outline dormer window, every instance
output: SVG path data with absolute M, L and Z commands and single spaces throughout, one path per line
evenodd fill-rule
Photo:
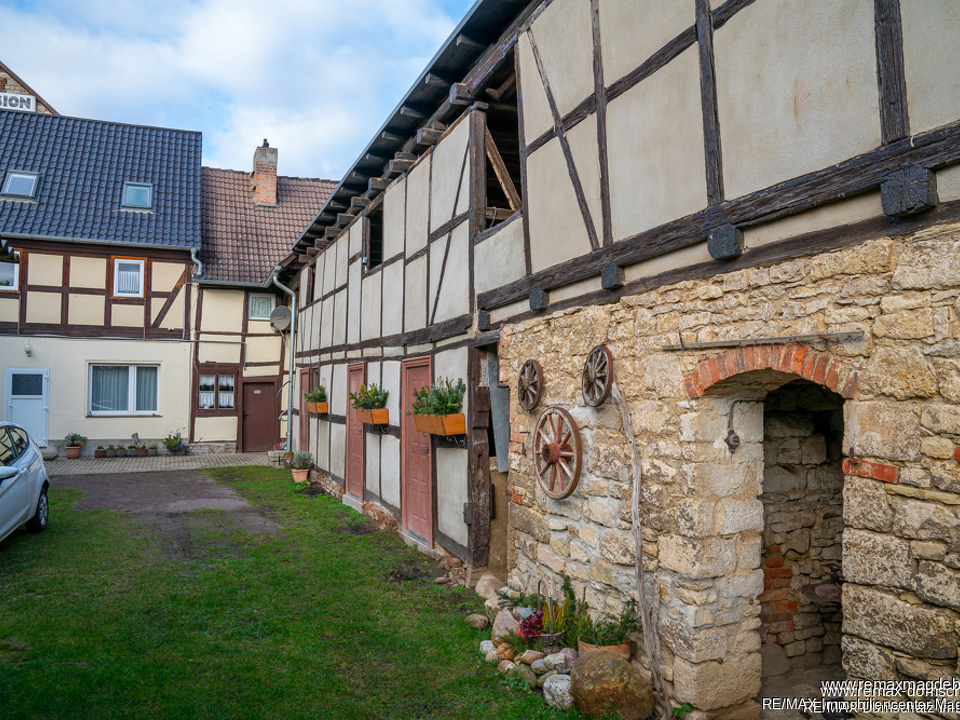
M 149 184 L 125 182 L 123 186 L 123 198 L 122 207 L 130 209 L 151 209 L 153 204 L 153 186 Z
M 9 171 L 6 175 L 1 193 L 3 197 L 7 197 L 21 199 L 34 199 L 39 182 L 39 176 L 34 173 L 18 171 Z

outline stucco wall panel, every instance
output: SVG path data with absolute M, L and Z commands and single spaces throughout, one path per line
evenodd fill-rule
M 16 322 L 19 317 L 20 300 L 18 296 L 10 296 L 0 295 L 0 322 Z
M 805 233 L 826 229 L 884 215 L 879 193 L 873 193 L 822 206 L 800 214 L 749 228 L 744 229 L 744 243 L 746 248 L 752 248 Z
M 467 488 L 468 457 L 465 450 L 445 448 L 438 448 L 435 453 L 437 484 L 437 522 L 440 532 L 464 546 L 468 545 L 468 528 L 463 522 L 463 506 L 468 501 Z
M 382 304 L 381 299 L 381 291 L 382 271 L 363 277 L 362 284 L 361 336 L 361 341 L 380 337 Z
M 599 14 L 605 84 L 609 85 L 635 69 L 683 31 L 696 24 L 695 0 L 599 0 Z
M 51 293 L 31 291 L 26 294 L 26 322 L 31 323 L 50 323 L 59 324 L 61 319 L 61 295 L 57 293 Z
M 520 81 L 522 96 L 522 106 L 525 142 L 528 144 L 554 126 L 552 116 L 528 37 L 524 34 L 518 39 L 518 49 L 520 61 Z
M 409 402 L 401 396 L 400 363 L 395 361 L 383 361 L 380 381 L 389 392 L 386 406 L 389 411 L 390 417 L 394 424 L 400 424 L 409 410 Z
M 363 228 L 364 219 L 360 218 L 353 222 L 349 231 L 349 241 L 348 245 L 349 251 L 349 256 L 352 257 L 360 253 L 362 248 Z
M 568 172 L 565 160 L 558 140 L 554 139 L 529 157 L 527 164 L 527 176 L 538 180 L 528 185 L 528 212 L 530 231 L 532 270 L 536 272 L 564 261 L 591 252 L 586 228 Z
M 347 290 L 340 290 L 334 297 L 333 337 L 332 340 L 333 345 L 340 345 L 345 344 L 347 335 L 346 331 L 347 321 Z
M 707 205 L 702 108 L 699 80 L 699 59 L 697 47 L 691 47 L 665 67 L 610 104 L 608 110 L 608 136 L 613 240 L 617 241 L 702 209 Z
M 904 62 L 911 134 L 916 134 L 948 123 L 960 118 L 960 63 L 955 62 L 956 49 L 960 44 L 960 5 L 954 0 L 910 0 L 900 3 L 904 46 Z
M 361 268 L 360 261 L 358 260 L 350 264 L 349 273 L 349 281 L 348 292 L 349 296 L 348 313 L 348 324 L 347 341 L 354 344 L 360 340 L 361 296 Z
M 151 264 L 152 272 L 152 289 L 156 292 L 168 292 L 172 290 L 184 272 L 184 265 L 181 263 L 174 263 L 154 262 Z M 71 260 L 71 272 L 73 262 Z
M 594 227 L 598 238 L 602 237 L 602 210 L 600 194 L 600 177 L 599 154 L 596 119 L 594 115 L 585 121 L 578 124 L 567 133 L 568 141 Z
M 63 256 L 30 251 L 27 264 L 27 271 L 28 283 L 32 285 L 62 285 Z
M 501 286 L 524 276 L 525 262 L 523 246 L 523 219 L 519 217 L 516 220 L 501 226 L 501 230 L 474 248 L 475 258 L 475 290 L 479 293 Z
M 245 362 L 253 363 L 270 362 L 275 362 L 279 363 L 281 352 L 281 340 L 279 335 L 268 337 L 248 337 L 246 341 L 245 358 Z
M 311 438 L 311 449 L 313 449 L 316 463 L 319 468 L 325 471 L 329 472 L 331 467 L 330 462 L 330 422 L 318 419 L 312 422 L 316 422 L 316 429 L 315 434 Z
M 238 419 L 235 417 L 198 417 L 195 421 L 195 430 L 194 437 L 198 439 L 202 438 L 204 442 L 236 441 L 238 432 Z
M 102 258 L 71 257 L 70 270 L 70 287 L 97 289 L 102 289 L 106 287 L 106 259 Z
M 111 309 L 111 324 L 115 326 L 124 327 L 143 327 L 145 320 L 145 305 L 120 305 L 113 303 Z M 28 304 L 28 316 L 30 308 Z
M 406 252 L 408 256 L 426 245 L 428 233 L 429 202 L 431 161 L 431 154 L 420 159 L 419 163 L 410 171 L 407 177 L 407 196 L 409 200 L 406 207 Z
M 322 302 L 321 321 L 319 336 L 319 347 L 324 348 L 329 347 L 332 342 L 334 319 L 333 318 L 335 299 L 331 297 L 326 299 Z
M 217 336 L 213 338 L 207 336 L 208 340 L 214 339 L 218 342 L 199 342 L 199 362 L 229 363 L 239 363 L 242 345 L 240 335 L 236 336 Z M 259 371 L 259 367 L 251 370 Z
M 345 415 L 348 411 L 347 372 L 347 368 L 346 364 L 341 363 L 333 366 L 332 375 L 332 382 L 327 386 L 328 390 L 328 396 L 331 410 L 336 414 Z
M 716 32 L 714 42 L 726 198 L 734 198 L 831 165 L 876 148 L 880 143 L 880 132 L 874 32 L 874 3 L 870 0 L 823 0 L 814 5 L 803 0 L 752 3 Z
M 243 318 L 244 295 L 243 291 L 204 288 L 201 322 L 201 330 L 223 332 L 242 332 Z
M 457 126 L 435 147 L 432 160 L 433 164 L 431 187 L 431 230 L 435 230 L 469 208 L 469 192 L 467 188 L 469 164 L 464 164 L 470 138 L 468 116 L 464 115 Z M 455 199 L 458 207 L 453 210 Z
M 395 507 L 399 508 L 401 504 L 400 483 L 400 440 L 390 435 L 383 435 L 381 442 L 381 483 L 382 499 Z
M 330 455 L 331 453 L 330 469 L 333 474 L 340 478 L 345 478 L 345 443 L 346 429 L 344 424 L 334 423 L 331 426 L 331 436 L 330 440 L 331 448 Z
M 465 347 L 436 353 L 434 358 L 433 371 L 435 380 L 442 377 L 451 379 L 454 384 L 459 379 L 468 382 L 468 351 Z M 467 395 L 464 396 L 463 412 L 468 413 Z
M 425 327 L 426 297 L 426 257 L 421 257 L 406 266 L 405 273 L 404 316 L 404 332 Z
M 345 232 L 340 235 L 336 242 L 336 262 L 335 287 L 339 288 L 347 282 L 348 274 L 348 263 L 349 257 L 348 253 L 349 245 L 349 232 Z
M 367 433 L 365 437 L 364 475 L 365 479 L 365 488 L 379 497 L 380 493 L 381 440 L 381 436 Z
M 336 271 L 337 267 L 336 256 L 336 243 L 332 243 L 323 253 L 324 259 L 323 284 L 323 296 L 336 289 Z
M 184 324 L 185 292 L 182 288 L 175 298 L 162 322 L 160 323 L 160 327 L 167 329 L 183 328 Z M 153 301 L 151 309 L 152 320 L 154 321 L 162 308 L 165 301 L 157 299 Z
M 451 233 L 445 268 L 443 265 L 444 256 L 447 246 L 447 237 L 432 242 L 430 252 L 430 312 L 435 323 L 469 312 L 469 240 L 468 223 L 463 223 Z M 442 267 L 443 276 L 439 297 L 437 291 Z M 435 312 L 432 306 L 435 298 L 437 307 Z
M 382 316 L 382 336 L 388 336 L 401 333 L 403 329 L 403 301 L 404 279 L 404 262 L 395 262 L 380 271 L 383 285 L 382 290 L 382 298 L 387 298 L 387 302 L 383 303 Z
M 68 301 L 68 321 L 70 325 L 83 325 L 102 326 L 104 322 L 105 296 L 81 295 L 70 295 Z
M 315 260 L 314 269 L 314 279 L 312 291 L 311 302 L 318 301 L 323 295 L 323 282 L 325 263 L 325 255 L 321 253 Z
M 643 277 L 647 277 L 684 267 L 705 262 L 714 262 L 708 250 L 706 241 L 671 253 L 664 254 L 644 261 L 626 266 L 624 272 L 625 280 L 629 282 Z
M 402 178 L 386 190 L 384 197 L 383 226 L 383 259 L 389 259 L 404 251 L 404 246 L 406 215 L 406 178 Z
M 546 75 L 561 117 L 567 114 L 594 92 L 593 81 L 593 55 L 592 20 L 589 3 L 582 0 L 554 0 L 533 24 L 532 29 Z

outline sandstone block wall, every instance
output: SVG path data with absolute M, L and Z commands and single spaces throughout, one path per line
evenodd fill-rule
M 601 342 L 612 350 L 619 385 L 629 405 L 642 459 L 643 561 L 651 583 L 646 592 L 660 601 L 658 620 L 663 646 L 663 670 L 677 702 L 690 702 L 709 716 L 731 717 L 749 707 L 758 691 L 765 516 L 762 498 L 765 462 L 763 398 L 801 375 L 844 395 L 841 452 L 854 452 L 853 463 L 844 462 L 842 566 L 849 579 L 843 594 L 844 665 L 852 676 L 871 678 L 887 673 L 956 672 L 960 605 L 960 467 L 953 454 L 960 436 L 960 226 L 944 226 L 911 234 L 881 238 L 813 257 L 666 286 L 610 304 L 573 309 L 502 328 L 501 380 L 514 386 L 522 362 L 535 357 L 544 367 L 545 397 L 534 414 L 512 406 L 508 557 L 511 585 L 532 591 L 541 577 L 557 584 L 564 571 L 596 610 L 615 612 L 636 590 L 631 566 L 629 457 L 618 410 L 610 400 L 600 409 L 585 408 L 579 390 L 583 360 Z M 551 404 L 567 408 L 579 424 L 585 454 L 579 489 L 567 500 L 553 501 L 538 489 L 532 465 L 533 430 L 540 413 Z M 861 339 L 710 353 L 664 351 L 661 346 L 684 342 L 837 332 L 862 331 Z M 809 547 L 819 547 L 820 557 L 835 555 L 839 517 L 814 513 L 822 535 L 811 534 L 806 558 L 790 563 L 789 589 L 817 579 Z M 828 442 L 800 437 L 801 466 L 804 447 L 819 456 Z M 742 441 L 733 454 L 723 441 L 731 425 Z M 720 669 L 741 679 L 705 688 Z M 836 639 L 836 618 L 823 619 L 823 638 Z M 704 388 L 696 385 L 703 364 L 714 373 Z M 825 492 L 838 489 L 829 471 L 823 481 Z

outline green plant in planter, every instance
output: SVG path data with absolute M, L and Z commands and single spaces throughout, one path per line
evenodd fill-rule
M 411 415 L 448 415 L 458 413 L 462 407 L 462 403 L 466 388 L 464 381 L 459 378 L 455 384 L 448 378 L 440 377 L 432 387 L 426 386 L 420 388 L 413 393 L 414 399 L 411 409 Z
M 386 407 L 386 401 L 390 392 L 375 384 L 371 384 L 369 387 L 364 384 L 360 386 L 357 392 L 349 394 L 349 399 L 354 409 L 378 409 Z
M 320 386 L 305 393 L 304 397 L 307 402 L 314 403 L 318 403 L 327 402 L 327 399 L 325 387 Z
M 79 433 L 71 432 L 65 436 L 66 445 L 73 447 L 81 447 L 87 442 L 87 437 L 83 436 Z
M 289 461 L 290 463 L 291 469 L 310 469 L 312 465 L 312 454 L 306 451 L 302 451 L 293 453 Z

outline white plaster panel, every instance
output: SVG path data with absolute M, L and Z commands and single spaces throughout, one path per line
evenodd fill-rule
M 69 295 L 68 319 L 69 325 L 93 325 L 102 326 L 104 321 L 105 298 L 101 296 L 85 295 Z
M 624 274 L 626 282 L 655 275 L 691 265 L 707 262 L 714 262 L 708 250 L 706 241 L 690 246 L 674 252 L 668 253 L 625 267 Z
M 805 233 L 823 230 L 883 215 L 882 205 L 879 193 L 872 193 L 818 207 L 803 213 L 749 228 L 744 229 L 744 244 L 746 248 L 752 248 Z
M 347 336 L 349 344 L 359 342 L 360 336 L 361 300 L 361 265 L 359 259 L 350 265 L 349 272 L 349 282 L 348 291 L 349 295 L 348 314 L 348 331 Z
M 267 337 L 248 337 L 246 343 L 245 362 L 252 363 L 271 362 L 275 362 L 279 363 L 281 354 L 282 341 L 279 335 Z
M 386 190 L 384 198 L 383 225 L 383 260 L 389 259 L 404 251 L 404 246 L 406 215 L 405 207 L 406 201 L 406 178 L 402 178 Z
M 320 348 L 329 347 L 332 343 L 334 320 L 334 311 L 335 299 L 331 297 L 326 299 L 322 302 L 320 336 Z
M 0 322 L 16 322 L 19 317 L 19 309 L 20 305 L 18 296 L 6 297 L 8 296 L 0 296 Z M 101 316 L 101 324 L 102 322 L 102 314 Z
M 381 329 L 381 290 L 382 272 L 376 272 L 363 277 L 362 282 L 361 341 L 379 337 Z
M 458 379 L 462 379 L 465 383 L 469 381 L 468 366 L 468 349 L 463 347 L 436 353 L 434 358 L 433 371 L 435 381 L 442 377 L 450 379 L 455 384 Z M 462 412 L 468 413 L 468 395 L 464 395 Z
M 474 248 L 475 291 L 479 293 L 496 288 L 520 278 L 525 274 L 525 263 L 523 247 L 523 219 L 518 215 L 515 220 L 499 226 L 499 231 Z
M 390 418 L 397 418 L 395 424 L 400 424 L 407 411 L 407 407 L 409 403 L 404 402 L 403 412 L 401 412 L 401 398 L 400 363 L 396 361 L 385 361 L 382 363 L 381 380 L 383 386 L 389 393 L 386 406 L 389 411 Z
M 411 169 L 407 177 L 406 232 L 406 252 L 408 256 L 426 245 L 428 233 L 429 198 L 430 186 L 431 154 L 429 153 L 420 159 L 419 163 Z
M 517 301 L 494 309 L 490 311 L 491 324 L 495 324 L 522 313 L 529 311 L 529 301 L 525 297 L 523 300 Z
M 449 236 L 449 248 L 438 297 L 437 290 L 447 242 L 447 236 L 431 243 L 430 274 L 430 312 L 433 316 L 433 322 L 440 322 L 469 312 L 469 232 L 468 223 L 462 223 Z M 437 307 L 435 313 L 432 307 L 435 299 Z
M 704 208 L 707 204 L 702 109 L 699 79 L 699 54 L 695 46 L 688 49 L 662 69 L 610 103 L 607 116 L 611 199 L 611 219 L 613 239 L 617 241 Z
M 62 299 L 60 293 L 52 293 L 31 291 L 26 294 L 27 309 L 26 314 L 26 322 L 32 323 L 60 324 L 61 318 L 61 305 Z
M 525 142 L 529 144 L 538 137 L 554 127 L 553 120 L 546 94 L 542 83 L 529 40 L 525 34 L 521 34 L 518 43 L 520 66 L 520 86 L 522 98 L 522 108 Z
M 204 442 L 228 442 L 237 440 L 238 420 L 236 417 L 197 417 L 195 423 L 195 438 L 202 438 Z
M 319 468 L 330 473 L 331 468 L 330 445 L 330 424 L 328 421 L 317 419 L 315 460 Z
M 199 342 L 199 362 L 239 363 L 242 345 L 241 340 L 239 336 L 225 336 L 207 337 L 208 340 L 215 340 L 215 342 Z
M 347 290 L 342 290 L 334 295 L 333 340 L 333 345 L 343 345 L 346 341 L 347 309 Z
M 610 85 L 641 65 L 671 40 L 696 23 L 696 0 L 599 0 L 600 31 L 605 84 Z
M 561 118 L 594 92 L 593 73 L 593 42 L 590 3 L 583 0 L 554 0 L 532 25 L 532 30 L 546 74 Z
M 374 434 L 365 434 L 364 462 L 365 476 L 365 486 L 367 490 L 375 494 L 379 497 L 380 493 L 380 473 L 381 457 L 380 452 L 381 436 Z
M 955 0 L 908 0 L 900 3 L 903 32 L 903 48 L 909 118 L 911 135 L 941 126 L 960 118 L 960 64 L 956 60 L 957 49 L 960 45 L 960 4 Z
M 112 304 L 111 311 L 111 324 L 115 326 L 142 328 L 145 323 L 145 305 L 124 305 Z M 39 322 L 41 321 L 31 319 L 31 308 L 35 304 L 33 299 L 36 294 L 31 292 L 28 299 L 27 316 L 27 322 Z M 59 301 L 58 300 L 56 310 L 56 322 L 60 322 Z
M 185 290 L 181 289 L 174 300 L 160 326 L 165 329 L 174 329 L 183 327 L 185 318 Z M 157 298 L 156 305 L 156 311 L 154 314 L 154 319 L 162 307 L 162 302 Z
M 381 440 L 381 499 L 398 509 L 401 503 L 400 480 L 400 439 L 389 435 L 384 435 Z
M 366 364 L 365 372 L 366 376 L 366 383 L 368 386 L 373 384 L 380 385 L 382 381 L 381 378 L 381 363 L 377 361 L 371 361 Z
M 328 397 L 330 404 L 331 411 L 336 414 L 341 415 L 345 415 L 348 409 L 347 374 L 347 365 L 342 363 L 333 366 L 331 383 L 328 387 Z
M 101 289 L 106 288 L 106 259 L 101 258 L 72 257 L 70 267 L 70 287 Z
M 601 280 L 599 275 L 572 283 L 556 288 L 549 290 L 549 298 L 551 303 L 565 300 L 575 298 L 586 293 L 597 291 L 602 289 Z
M 754 3 L 740 12 L 716 32 L 714 40 L 725 194 L 728 199 L 738 197 L 832 165 L 880 146 L 880 132 L 874 32 L 874 3 L 870 0 L 779 0 Z
M 181 263 L 165 263 L 156 261 L 151 263 L 152 271 L 152 290 L 156 292 L 170 292 L 182 276 L 185 266 Z M 73 259 L 71 262 L 71 282 L 72 280 L 72 269 Z
M 30 252 L 27 265 L 27 272 L 28 284 L 35 285 L 62 286 L 63 273 L 63 256 L 44 253 Z
M 467 527 L 463 522 L 463 506 L 468 501 L 467 490 L 467 474 L 468 466 L 466 450 L 437 447 L 436 453 L 437 499 L 437 518 L 439 531 L 465 547 L 468 543 Z
M 469 144 L 469 114 L 464 114 L 449 134 L 439 142 L 434 150 L 432 160 L 433 165 L 431 185 L 431 230 L 435 230 L 469 207 L 469 193 L 466 186 L 466 169 L 464 160 Z M 458 206 L 457 211 L 453 210 L 455 200 Z
M 322 253 L 316 257 L 314 268 L 314 281 L 312 301 L 318 301 L 324 294 L 323 290 L 325 263 L 325 254 Z
M 594 115 L 585 121 L 578 124 L 567 133 L 568 141 L 590 214 L 592 223 L 596 231 L 598 238 L 602 238 L 602 208 L 600 194 L 600 172 L 597 127 Z
M 351 224 L 349 231 L 349 257 L 353 257 L 362 251 L 363 226 L 364 222 L 363 218 L 359 218 Z
M 336 242 L 336 264 L 335 287 L 339 288 L 347 282 L 348 272 L 348 263 L 349 257 L 348 252 L 349 232 L 343 232 L 338 238 Z
M 941 202 L 947 202 L 960 199 L 960 165 L 954 165 L 937 171 L 936 176 L 938 197 Z
M 398 261 L 382 269 L 379 273 L 382 277 L 382 298 L 386 298 L 387 302 L 383 303 L 381 336 L 388 336 L 401 333 L 403 329 L 403 304 L 404 280 L 404 265 L 402 261 Z
M 330 452 L 330 470 L 332 474 L 341 479 L 345 478 L 345 443 L 346 429 L 345 425 L 338 423 L 331 423 Z
M 532 270 L 536 272 L 570 259 L 590 253 L 590 245 L 583 217 L 569 175 L 566 163 L 558 139 L 553 139 L 529 157 L 527 163 L 527 177 L 537 181 L 528 183 L 528 211 L 530 234 Z
M 242 332 L 244 295 L 243 291 L 219 289 L 204 288 L 201 312 L 201 331 L 238 332 Z
M 324 296 L 336 288 L 336 270 L 337 266 L 336 259 L 336 243 L 331 243 L 323 253 L 325 261 L 323 279 L 323 288 L 322 292 Z
M 425 327 L 426 297 L 426 257 L 423 256 L 407 265 L 405 271 L 404 314 L 404 330 L 407 331 L 419 329 Z

